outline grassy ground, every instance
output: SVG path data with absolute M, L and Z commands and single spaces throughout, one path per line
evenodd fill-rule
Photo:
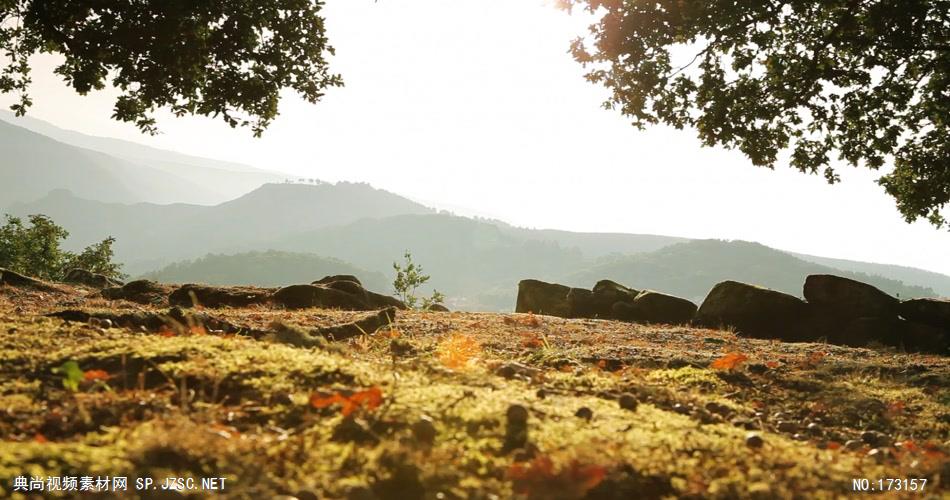
M 59 321 L 42 315 L 67 308 L 118 311 L 158 309 L 94 298 L 87 289 L 64 287 L 62 293 L 0 287 L 0 497 L 9 496 L 15 476 L 115 476 L 140 477 L 226 477 L 224 494 L 237 498 L 427 498 L 825 498 L 851 496 L 854 479 L 920 478 L 928 479 L 924 492 L 891 492 L 889 496 L 915 498 L 946 497 L 950 480 L 950 358 L 816 344 L 790 344 L 739 338 L 727 331 L 511 314 L 401 312 L 394 325 L 375 334 L 305 349 L 285 344 L 270 336 L 222 335 L 196 328 L 188 332 L 149 332 Z M 366 314 L 323 310 L 286 311 L 262 308 L 205 310 L 216 317 L 264 331 L 276 321 L 307 328 L 347 322 Z M 168 492 L 151 490 L 132 492 L 145 497 L 168 496 Z M 209 495 L 193 491 L 170 498 Z

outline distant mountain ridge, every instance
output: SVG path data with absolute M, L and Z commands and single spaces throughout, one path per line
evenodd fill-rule
M 243 165 L 191 156 L 115 139 L 90 136 L 62 129 L 33 118 L 18 118 L 7 112 L 0 112 L 0 165 L 0 208 L 14 202 L 34 201 L 54 189 L 69 189 L 82 198 L 123 203 L 149 202 L 161 204 L 184 203 L 210 205 L 236 198 L 266 183 L 282 181 L 287 175 Z

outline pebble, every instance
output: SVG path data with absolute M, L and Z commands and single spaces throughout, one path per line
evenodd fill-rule
M 780 421 L 777 426 L 777 429 L 781 432 L 785 432 L 792 433 L 797 432 L 799 427 L 796 423 L 789 421 Z
M 575 412 L 575 416 L 582 419 L 589 421 L 593 418 L 593 413 L 591 409 L 587 407 L 581 407 Z
M 852 439 L 845 442 L 844 445 L 845 449 L 855 451 L 862 448 L 863 444 L 861 441 Z
M 421 416 L 412 426 L 412 432 L 416 440 L 421 443 L 428 445 L 433 444 L 437 435 L 437 431 L 431 418 L 427 416 Z
M 528 411 L 523 405 L 514 404 L 510 405 L 506 413 L 507 420 L 509 425 L 526 425 L 529 416 Z
M 682 414 L 689 414 L 690 412 L 690 408 L 685 405 L 679 403 L 675 403 L 677 404 L 674 404 L 672 409 L 676 412 Z
M 868 452 L 867 456 L 875 460 L 879 463 L 883 462 L 891 458 L 892 454 L 890 450 L 886 448 L 874 448 Z
M 861 434 L 861 440 L 865 443 L 871 446 L 875 447 L 879 447 L 887 444 L 887 436 L 879 432 L 873 431 L 866 431 Z
M 761 448 L 764 444 L 764 440 L 759 434 L 755 433 L 749 433 L 746 437 L 745 442 L 748 447 L 756 449 Z
M 618 401 L 621 408 L 626 410 L 635 411 L 638 406 L 638 402 L 635 396 L 629 393 L 625 393 L 620 396 Z
M 820 425 L 816 423 L 812 422 L 813 423 L 809 423 L 806 427 L 806 430 L 811 434 L 816 436 L 820 435 L 824 432 L 823 431 Z

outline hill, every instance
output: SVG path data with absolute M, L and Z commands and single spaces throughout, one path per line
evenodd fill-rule
M 8 177 L 31 188 L 8 200 L 15 201 L 31 201 L 56 188 L 68 188 L 82 198 L 104 201 L 215 204 L 236 198 L 266 183 L 282 181 L 287 175 L 245 165 L 186 155 L 117 139 L 91 136 L 59 128 L 31 117 L 16 117 L 11 113 L 0 110 L 0 143 L 7 147 L 16 143 L 24 154 L 0 159 L 0 171 L 15 169 L 15 174 Z M 105 169 L 112 177 L 106 178 L 97 173 Z
M 381 273 L 367 271 L 336 259 L 301 253 L 280 252 L 271 250 L 264 252 L 250 252 L 232 255 L 212 254 L 193 260 L 174 263 L 156 271 L 146 274 L 141 277 L 165 283 L 202 283 L 214 285 L 243 285 L 250 284 L 268 287 L 275 287 L 308 282 L 330 275 L 348 274 L 357 276 L 366 288 L 377 291 L 388 291 L 392 286 L 390 281 Z
M 160 205 L 145 203 L 127 205 L 86 200 L 65 191 L 58 191 L 34 202 L 13 205 L 8 211 L 14 215 L 47 214 L 71 233 L 66 245 L 70 248 L 81 248 L 110 234 L 116 238 L 115 257 L 126 264 L 126 272 L 135 275 L 154 270 L 176 260 L 197 258 L 210 252 L 232 252 L 236 249 L 247 250 L 262 250 L 274 247 L 270 243 L 280 237 L 332 225 L 346 224 L 363 218 L 405 213 L 428 213 L 430 209 L 390 193 L 375 189 L 365 184 L 341 183 L 312 185 L 284 184 L 267 184 L 237 199 L 210 207 L 184 204 Z
M 57 188 L 68 188 L 82 197 L 109 202 L 128 202 L 148 201 L 159 203 L 182 201 L 201 202 L 210 199 L 212 192 L 200 185 L 160 170 L 95 151 L 70 146 L 0 120 L 0 184 L 0 199 L 3 206 L 16 202 L 32 201 Z
M 874 275 L 853 272 L 805 261 L 785 252 L 759 244 L 741 241 L 696 240 L 677 244 L 649 253 L 603 259 L 595 265 L 565 277 L 565 284 L 589 287 L 598 280 L 606 277 L 639 289 L 647 288 L 662 291 L 690 299 L 698 304 L 716 283 L 727 280 L 735 280 L 759 285 L 801 297 L 804 278 L 810 274 L 836 274 L 872 284 L 890 294 L 904 298 L 937 296 L 932 289 Z M 872 266 L 868 269 L 879 269 Z

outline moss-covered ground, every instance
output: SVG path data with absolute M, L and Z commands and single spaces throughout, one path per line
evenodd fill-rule
M 224 492 L 177 492 L 173 498 L 224 495 L 235 498 L 475 498 L 832 498 L 854 496 L 853 479 L 928 479 L 923 492 L 891 491 L 888 497 L 945 498 L 950 477 L 950 359 L 883 349 L 853 349 L 821 344 L 792 344 L 741 338 L 727 331 L 511 314 L 401 312 L 391 327 L 358 338 L 311 348 L 292 347 L 267 336 L 254 338 L 193 329 L 192 333 L 139 331 L 98 324 L 67 323 L 43 315 L 67 308 L 119 311 L 161 309 L 95 298 L 90 290 L 63 286 L 61 294 L 0 286 L 0 497 L 22 494 L 12 489 L 15 476 L 113 476 L 140 477 L 226 477 Z M 287 311 L 258 307 L 243 309 L 206 309 L 206 314 L 264 331 L 276 321 L 305 328 L 332 325 L 361 317 L 365 313 L 318 310 Z M 168 491 L 131 491 L 128 496 L 161 497 Z M 82 370 L 69 376 L 70 361 Z

